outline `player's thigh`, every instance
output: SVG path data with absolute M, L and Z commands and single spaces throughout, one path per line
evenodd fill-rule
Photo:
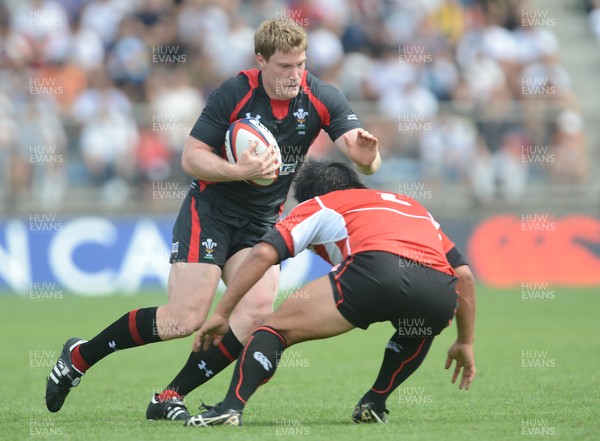
M 173 323 L 178 319 L 182 327 L 197 329 L 204 321 L 209 310 L 222 273 L 221 268 L 225 263 L 230 240 L 228 227 L 217 207 L 201 197 L 189 192 L 183 202 L 173 229 L 173 241 L 170 261 L 172 265 L 168 282 L 168 303 L 157 312 L 157 318 L 169 318 Z
M 273 303 L 278 292 L 279 274 L 279 265 L 273 265 L 240 301 L 233 311 L 230 317 L 230 324 L 234 333 L 239 340 L 245 343 L 256 327 L 260 325 L 266 316 L 272 312 Z M 226 262 L 223 274 L 223 279 L 226 285 L 231 281 L 241 266 L 246 257 L 250 252 L 251 248 L 246 248 L 239 251 Z
M 186 262 L 172 263 L 168 281 L 168 303 L 160 307 L 156 314 L 159 325 L 162 319 L 177 319 L 181 321 L 181 325 L 197 329 L 204 321 L 210 309 L 221 275 L 221 270 L 219 266 L 211 264 Z
M 275 312 L 265 319 L 264 325 L 272 327 L 285 336 L 288 346 L 303 341 L 326 338 L 345 333 L 355 327 L 343 317 L 337 309 L 334 299 L 331 283 L 328 276 L 324 276 L 309 283 L 288 297 Z

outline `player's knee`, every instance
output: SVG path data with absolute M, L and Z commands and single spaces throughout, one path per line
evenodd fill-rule
M 200 328 L 203 323 L 203 318 L 199 312 L 192 309 L 190 310 L 181 310 L 169 308 L 160 315 L 157 315 L 157 322 L 156 324 L 158 332 L 162 340 L 167 340 L 186 337 L 191 335 Z
M 258 305 L 253 308 L 247 316 L 249 322 L 251 327 L 255 328 L 263 324 L 265 318 L 269 316 L 273 312 L 273 308 L 272 303 L 265 302 L 264 304 Z
M 244 311 L 238 311 L 239 313 L 231 317 L 231 325 L 237 337 L 241 341 L 247 341 L 257 327 L 262 325 L 266 317 L 272 313 L 272 304 L 266 303 L 263 305 L 255 305 L 251 308 L 245 308 Z

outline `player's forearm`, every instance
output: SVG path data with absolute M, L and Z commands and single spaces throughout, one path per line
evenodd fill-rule
M 223 297 L 215 309 L 215 313 L 227 318 L 230 316 L 234 308 L 248 291 L 255 285 L 271 266 L 279 263 L 279 255 L 273 246 L 264 242 L 259 242 L 244 260 L 227 289 Z
M 470 344 L 474 342 L 475 336 L 476 295 L 475 281 L 471 272 L 468 266 L 464 265 L 455 269 L 459 277 L 457 284 L 457 289 L 459 300 L 459 305 L 456 313 L 457 333 L 457 342 L 464 343 Z
M 371 175 L 373 174 L 380 168 L 381 164 L 381 158 L 379 152 L 380 151 L 377 151 L 375 157 L 370 164 L 366 165 L 360 165 L 356 163 L 355 162 L 355 166 L 356 170 L 363 174 L 367 175 Z
M 184 151 L 182 158 L 182 167 L 184 172 L 193 178 L 214 182 L 224 182 L 241 180 L 238 176 L 235 164 L 231 164 L 227 161 L 213 153 L 200 149 Z

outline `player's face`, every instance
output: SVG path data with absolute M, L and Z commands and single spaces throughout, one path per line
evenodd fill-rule
M 256 54 L 257 61 L 262 71 L 262 78 L 263 84 L 267 93 L 271 98 L 283 100 L 291 99 L 297 96 L 300 90 L 300 83 L 305 67 L 306 56 L 305 51 L 294 53 L 285 53 L 277 51 L 266 61 L 261 54 Z

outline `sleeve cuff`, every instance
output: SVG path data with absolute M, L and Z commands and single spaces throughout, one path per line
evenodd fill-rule
M 468 263 L 461 253 L 460 253 L 456 247 L 451 248 L 446 254 L 446 257 L 448 261 L 452 268 L 456 268 L 463 265 L 468 265 Z
M 260 239 L 260 241 L 266 242 L 272 245 L 276 250 L 279 256 L 279 260 L 280 262 L 287 259 L 287 258 L 291 257 L 291 253 L 287 246 L 285 240 L 281 234 L 278 230 L 274 228 Z

